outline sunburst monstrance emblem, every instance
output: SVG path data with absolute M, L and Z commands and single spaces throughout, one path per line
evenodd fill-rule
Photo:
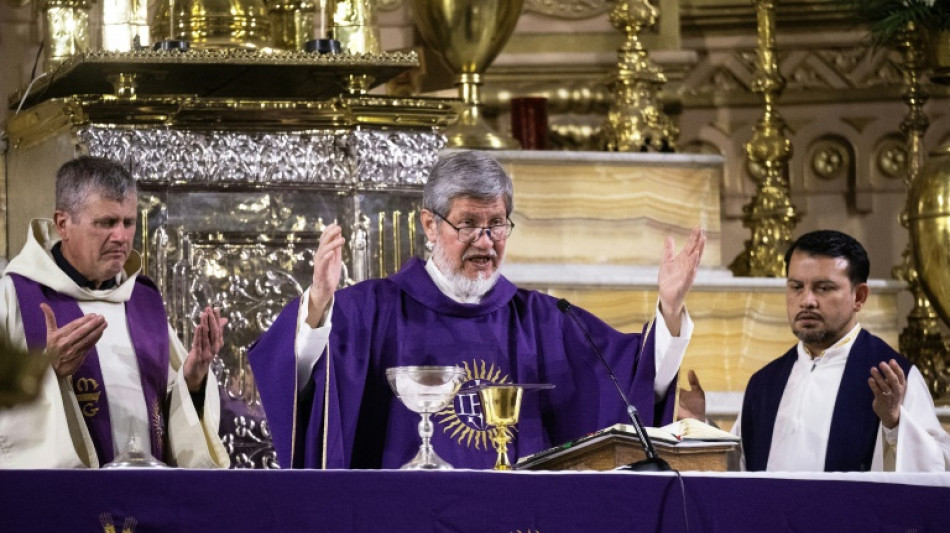
M 435 415 L 437 422 L 443 426 L 443 431 L 462 446 L 473 447 L 477 450 L 482 449 L 492 449 L 492 437 L 497 430 L 493 427 L 486 426 L 482 412 L 479 396 L 477 392 L 462 393 L 457 394 L 452 405 Z M 489 365 L 484 361 L 462 362 L 462 367 L 465 373 L 460 390 L 464 390 L 485 383 L 509 383 L 509 376 L 505 374 L 493 364 Z

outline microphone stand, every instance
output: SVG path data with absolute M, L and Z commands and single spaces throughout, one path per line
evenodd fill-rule
M 643 448 L 646 458 L 643 460 L 631 463 L 618 468 L 618 470 L 647 471 L 668 471 L 673 470 L 664 459 L 660 458 L 639 417 L 637 407 L 630 403 L 611 368 L 598 348 L 571 308 L 571 304 L 565 299 L 560 299 L 557 303 L 558 309 L 570 316 L 599 358 L 616 388 L 626 407 L 627 413 Z
M 668 471 L 672 470 L 671 466 L 663 459 L 659 456 L 651 440 L 647 434 L 643 425 L 639 418 L 637 408 L 631 404 L 627 404 L 627 412 L 633 423 L 636 433 L 642 444 L 646 455 L 645 459 L 619 467 L 618 470 L 644 471 Z

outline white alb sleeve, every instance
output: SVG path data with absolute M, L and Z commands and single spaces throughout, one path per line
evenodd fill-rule
M 316 328 L 311 328 L 307 322 L 309 307 L 309 286 L 300 299 L 300 307 L 298 311 L 298 318 L 295 341 L 296 373 L 296 384 L 298 392 L 303 390 L 312 377 L 313 368 L 326 349 L 332 325 L 331 318 L 332 318 L 333 300 L 331 300 L 330 307 L 322 325 Z
M 694 325 L 684 306 L 679 337 L 673 337 L 660 311 L 658 301 L 655 313 L 655 339 L 654 343 L 656 372 L 654 384 L 654 390 L 656 395 L 661 397 L 665 395 L 680 368 L 687 347 L 693 331 Z

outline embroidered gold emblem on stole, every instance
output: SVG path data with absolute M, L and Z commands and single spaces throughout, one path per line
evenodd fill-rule
M 82 412 L 85 417 L 94 417 L 99 410 L 99 401 L 101 393 L 99 389 L 99 384 L 94 378 L 79 378 L 75 383 L 76 396 Z

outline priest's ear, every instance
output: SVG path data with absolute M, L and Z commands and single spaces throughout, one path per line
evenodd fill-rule
M 860 311 L 865 303 L 866 303 L 869 296 L 869 287 L 867 283 L 859 283 L 854 289 L 854 311 L 856 312 Z
M 437 240 L 438 230 L 438 221 L 436 216 L 428 209 L 423 209 L 420 213 L 420 221 L 425 232 L 428 242 L 434 242 Z
M 68 223 L 70 220 L 70 216 L 65 210 L 56 209 L 53 215 L 54 226 L 61 239 L 66 240 L 68 233 Z

